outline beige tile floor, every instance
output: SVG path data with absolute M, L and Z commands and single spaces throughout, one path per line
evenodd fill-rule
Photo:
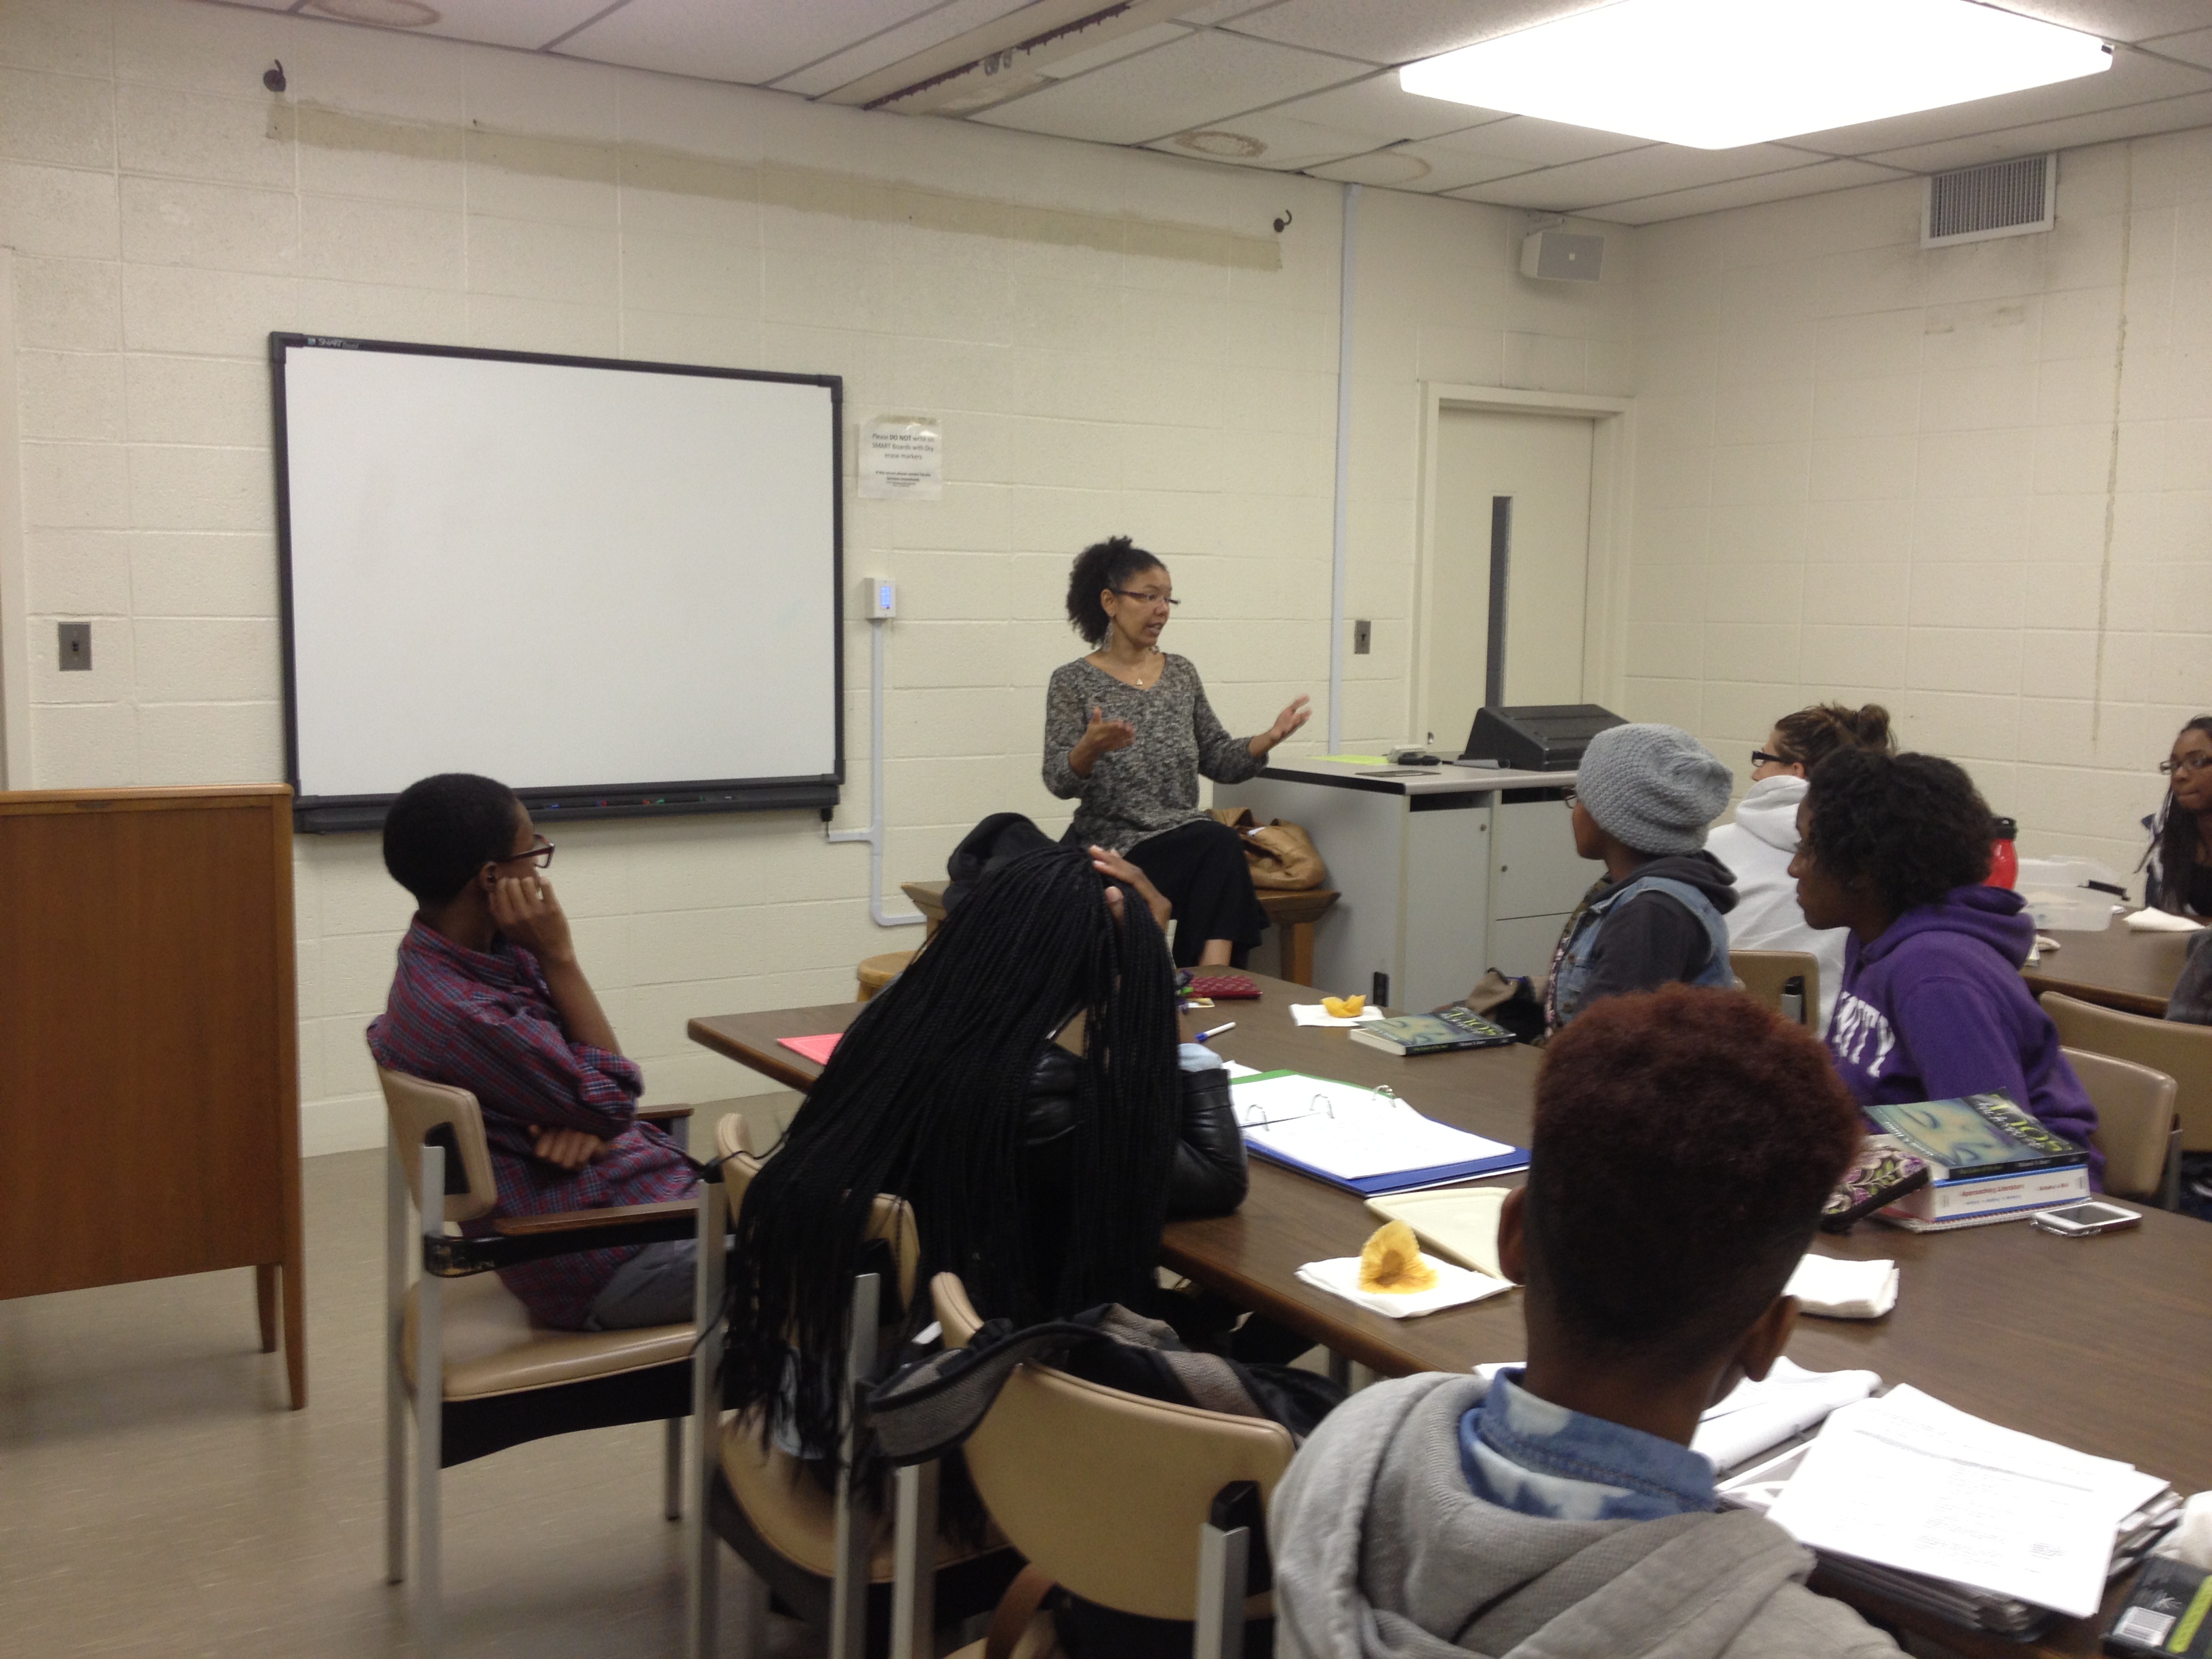
M 381 1355 L 383 1155 L 361 1152 L 305 1162 L 310 1407 L 287 1410 L 282 1356 L 259 1353 L 250 1271 L 210 1274 L 0 1303 L 0 1656 L 10 1659 L 105 1654 L 165 1659 L 368 1659 L 412 1654 L 406 1590 L 384 1583 Z M 457 1658 L 674 1656 L 684 1621 L 683 1532 L 660 1517 L 661 1429 L 643 1424 L 538 1442 L 446 1472 L 447 1651 Z M 816 1650 L 810 1632 L 778 1620 L 770 1651 L 793 1659 Z M 749 1116 L 781 1118 L 784 1103 L 757 1097 Z

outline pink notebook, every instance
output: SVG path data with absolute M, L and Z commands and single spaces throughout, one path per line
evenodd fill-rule
M 818 1065 L 825 1064 L 842 1037 L 842 1032 L 813 1036 L 778 1038 L 779 1044 L 793 1050 Z

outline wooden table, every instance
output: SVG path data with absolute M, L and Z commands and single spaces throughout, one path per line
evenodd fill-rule
M 1825 1255 L 1897 1260 L 1903 1274 L 1899 1306 L 1881 1322 L 1802 1321 L 1788 1353 L 1809 1369 L 1868 1368 L 2005 1425 L 2146 1468 L 2190 1492 L 2212 1486 L 2212 1225 L 2153 1210 L 2138 1230 L 2085 1240 L 2060 1239 L 2020 1224 L 1929 1237 L 1864 1224 L 1850 1236 L 1819 1241 Z M 1255 1158 L 1248 1200 L 1233 1216 L 1171 1224 L 1164 1237 L 1164 1261 L 1188 1277 L 1384 1375 L 1466 1369 L 1480 1361 L 1523 1358 L 1526 1335 L 1517 1293 L 1412 1321 L 1391 1321 L 1301 1284 L 1294 1275 L 1304 1261 L 1354 1253 L 1376 1223 L 1355 1196 Z M 1428 1115 L 1490 1137 L 1526 1145 L 1538 1054 L 1526 1047 L 1407 1060 L 1352 1042 L 1342 1030 L 1294 1027 L 1286 1009 L 1300 988 L 1262 979 L 1263 1000 L 1237 1007 L 1237 1029 L 1214 1042 L 1225 1056 L 1264 1067 L 1290 1067 L 1367 1085 L 1387 1083 Z M 775 1039 L 844 1029 L 860 1004 L 693 1019 L 693 1040 L 803 1091 L 820 1071 Z M 1976 1635 L 1890 1609 L 1893 1617 L 1969 1654 L 2093 1654 L 2100 1625 L 2069 1620 L 2032 1648 Z
M 1340 899 L 1340 892 L 1324 888 L 1294 891 L 1257 890 L 1257 896 L 1277 934 L 1282 978 L 1301 987 L 1313 986 L 1314 923 Z M 902 890 L 926 917 L 925 939 L 933 934 L 945 918 L 944 894 L 950 883 L 940 881 L 902 883 Z
M 2101 932 L 2047 930 L 2061 948 L 2045 954 L 2039 965 L 2023 969 L 2023 975 L 2036 996 L 2054 990 L 2075 999 L 2154 1018 L 2163 1018 L 2193 934 L 2134 932 L 2118 921 Z

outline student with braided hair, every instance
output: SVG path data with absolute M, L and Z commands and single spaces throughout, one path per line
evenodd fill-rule
M 1891 751 L 1894 746 L 1887 709 L 1875 703 L 1856 708 L 1832 702 L 1802 708 L 1778 720 L 1762 749 L 1752 752 L 1751 787 L 1737 807 L 1733 822 L 1711 830 L 1705 845 L 1735 878 L 1736 907 L 1726 916 L 1732 949 L 1805 951 L 1816 957 L 1819 971 L 1818 1030 L 1825 1033 L 1839 988 L 1844 966 L 1844 931 L 1810 927 L 1800 907 L 1789 866 L 1798 843 L 1796 810 L 1806 796 L 1808 773 L 1830 754 L 1847 746 Z
M 738 1218 L 729 1289 L 731 1404 L 767 1405 L 778 1439 L 811 1459 L 833 1455 L 844 1378 L 845 1312 L 876 1194 L 897 1194 L 912 1204 L 921 1247 L 921 1283 L 944 1270 L 958 1273 L 982 1314 L 1029 1325 L 1112 1301 L 1143 1310 L 1152 1302 L 1162 1226 L 1170 1217 L 1227 1213 L 1243 1200 L 1244 1146 L 1218 1068 L 1200 1073 L 1212 1086 L 1186 1088 L 1179 1064 L 1174 971 L 1161 929 L 1168 906 L 1143 873 L 1115 854 L 1054 848 L 1032 853 L 986 874 L 908 969 L 857 1018 L 746 1195 Z M 927 1322 L 926 1304 L 907 1313 L 909 1329 Z

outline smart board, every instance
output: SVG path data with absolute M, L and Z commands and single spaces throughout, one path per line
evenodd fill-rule
M 418 777 L 451 769 L 487 774 L 514 787 L 539 818 L 834 805 L 842 778 L 839 379 L 272 333 L 288 756 L 301 829 L 373 828 L 392 796 Z

